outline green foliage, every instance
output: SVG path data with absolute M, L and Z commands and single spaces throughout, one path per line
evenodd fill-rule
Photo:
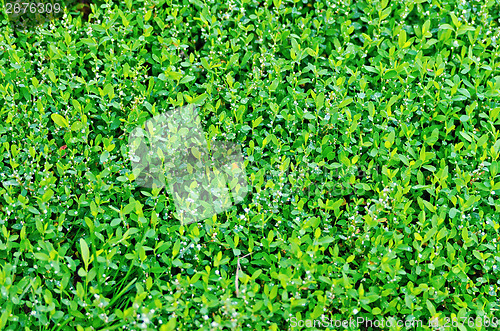
M 0 329 L 86 330 L 123 328 L 161 330 L 229 329 L 282 330 L 292 327 L 291 320 L 347 320 L 359 317 L 371 320 L 423 320 L 425 330 L 455 319 L 461 330 L 471 329 L 471 321 L 491 324 L 499 317 L 500 209 L 499 190 L 500 120 L 499 1 L 386 1 L 203 1 L 130 0 L 92 4 L 88 17 L 73 9 L 61 18 L 26 30 L 14 30 L 6 15 L 1 23 L 0 52 Z M 127 157 L 127 136 L 148 119 L 187 104 L 197 105 L 209 145 L 223 139 L 242 145 L 251 190 L 240 204 L 206 221 L 181 226 L 174 216 L 174 202 L 164 189 L 145 189 L 137 185 Z

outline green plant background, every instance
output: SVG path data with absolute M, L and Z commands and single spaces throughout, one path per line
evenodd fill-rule
M 291 317 L 301 320 L 349 318 L 423 320 L 425 330 L 432 319 L 442 325 L 455 318 L 461 331 L 499 319 L 500 208 L 498 162 L 500 147 L 499 1 L 386 1 L 199 1 L 130 0 L 95 4 L 86 21 L 75 8 L 61 19 L 25 31 L 14 29 L 5 16 L 0 26 L 0 326 L 8 330 L 110 330 L 114 329 L 207 330 L 288 330 Z M 192 103 L 198 107 L 208 144 L 225 139 L 242 145 L 251 190 L 242 203 L 204 222 L 181 226 L 173 216 L 174 203 L 165 191 L 137 187 L 127 157 L 127 137 L 133 129 L 155 115 Z

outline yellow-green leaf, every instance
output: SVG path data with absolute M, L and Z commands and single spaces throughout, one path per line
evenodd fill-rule
M 86 271 L 88 270 L 89 258 L 90 253 L 89 252 L 89 248 L 86 242 L 82 237 L 80 240 L 81 252 L 83 261 L 85 265 L 85 269 Z
M 58 126 L 66 128 L 69 126 L 68 122 L 65 117 L 62 116 L 58 114 L 52 114 L 51 117 L 52 119 Z

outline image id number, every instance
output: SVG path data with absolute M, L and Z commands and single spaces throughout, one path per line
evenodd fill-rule
M 33 14 L 58 13 L 62 11 L 60 3 L 41 3 L 18 2 L 14 3 L 6 3 L 6 14 L 24 14 L 28 12 Z
M 500 325 L 498 317 L 491 317 L 484 316 L 482 317 L 475 317 L 477 318 L 469 317 L 470 318 L 464 317 L 459 318 L 455 317 L 452 318 L 448 317 L 444 317 L 441 322 L 437 319 L 431 319 L 429 324 L 429 326 L 434 328 L 438 328 L 442 327 L 447 328 L 451 327 L 455 329 L 461 326 L 467 326 L 470 328 L 481 327 L 492 328 L 496 328 Z

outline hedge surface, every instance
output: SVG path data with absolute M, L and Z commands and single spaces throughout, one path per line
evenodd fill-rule
M 276 330 L 308 328 L 315 320 L 325 323 L 318 329 L 340 329 L 333 322 L 361 318 L 374 322 L 421 321 L 420 330 L 430 330 L 441 324 L 463 329 L 487 329 L 499 322 L 500 208 L 499 192 L 500 118 L 500 0 L 472 1 L 413 0 L 405 1 L 281 1 L 201 1 L 128 0 L 92 4 L 86 15 L 81 4 L 68 6 L 65 16 L 24 30 L 4 17 L 0 25 L 0 326 L 8 330 L 156 330 Z M 229 140 L 242 146 L 250 191 L 243 202 L 208 220 L 183 226 L 174 217 L 174 202 L 165 190 L 140 188 L 134 180 L 127 154 L 127 135 L 149 118 L 187 104 L 198 106 L 207 141 Z M 350 324 L 351 330 L 366 330 L 370 327 Z M 406 329 L 393 323 L 392 330 Z

